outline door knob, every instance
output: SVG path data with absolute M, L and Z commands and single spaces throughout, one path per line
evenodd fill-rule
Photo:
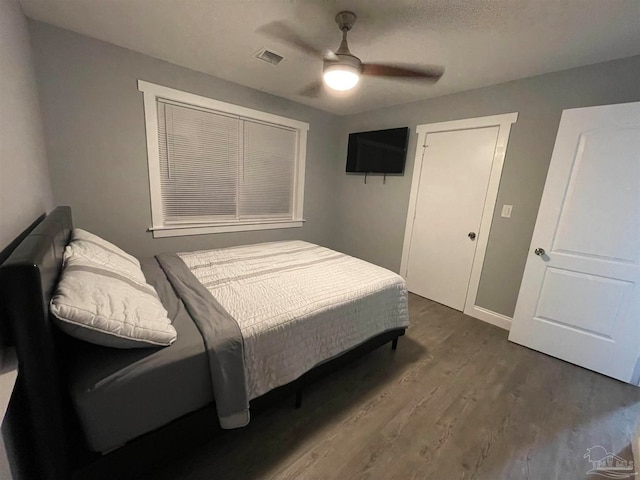
M 471 240 L 474 240 L 476 237 L 476 233 L 474 232 L 470 232 L 469 231 L 468 236 Z
M 543 248 L 536 248 L 534 251 L 535 254 L 539 256 L 541 256 L 545 255 L 546 252 L 545 251 Z

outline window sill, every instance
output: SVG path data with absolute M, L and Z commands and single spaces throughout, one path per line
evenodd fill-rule
M 293 221 L 261 223 L 250 223 L 230 225 L 176 225 L 170 226 L 152 227 L 148 230 L 153 232 L 153 238 L 160 238 L 182 236 L 208 234 L 226 233 L 235 232 L 265 230 L 303 227 L 304 220 L 295 220 Z

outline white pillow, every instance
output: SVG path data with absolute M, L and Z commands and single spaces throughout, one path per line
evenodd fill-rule
M 156 293 L 154 288 L 144 282 L 140 282 L 104 265 L 89 260 L 81 256 L 70 256 L 65 263 L 56 292 L 51 300 L 50 309 L 56 323 L 63 331 L 79 339 L 100 345 L 118 348 L 138 348 L 170 345 L 177 339 L 177 333 Z
M 139 267 L 140 265 L 139 261 L 134 257 L 130 255 L 115 245 L 94 234 L 79 228 L 73 228 L 71 240 L 74 241 L 85 241 L 94 243 L 96 245 L 113 252 L 128 260 L 132 263 Z
M 72 233 L 71 242 L 65 249 L 64 256 L 64 262 L 75 255 L 83 257 L 88 260 L 98 263 L 108 269 L 118 271 L 124 275 L 140 282 L 147 282 L 140 267 L 139 261 L 134 257 L 128 254 L 113 244 L 93 234 L 81 229 L 75 228 Z

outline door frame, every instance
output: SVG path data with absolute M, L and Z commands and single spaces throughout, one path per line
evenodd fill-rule
M 497 198 L 511 126 L 518 119 L 518 112 L 427 124 L 418 125 L 416 129 L 418 137 L 417 139 L 411 187 L 401 261 L 400 274 L 406 279 L 408 266 L 408 262 L 419 191 L 419 184 L 426 147 L 425 142 L 428 134 L 460 130 L 465 130 L 498 126 L 499 130 L 487 190 L 471 273 L 465 302 L 464 313 L 468 315 L 508 330 L 511 324 L 510 318 L 495 312 L 490 311 L 476 305 L 477 294 Z

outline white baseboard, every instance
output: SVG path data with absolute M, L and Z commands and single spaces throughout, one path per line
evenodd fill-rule
M 468 315 L 488 323 L 499 327 L 508 331 L 510 330 L 512 322 L 512 318 L 505 315 L 500 314 L 478 306 L 473 306 L 470 311 L 463 312 Z

